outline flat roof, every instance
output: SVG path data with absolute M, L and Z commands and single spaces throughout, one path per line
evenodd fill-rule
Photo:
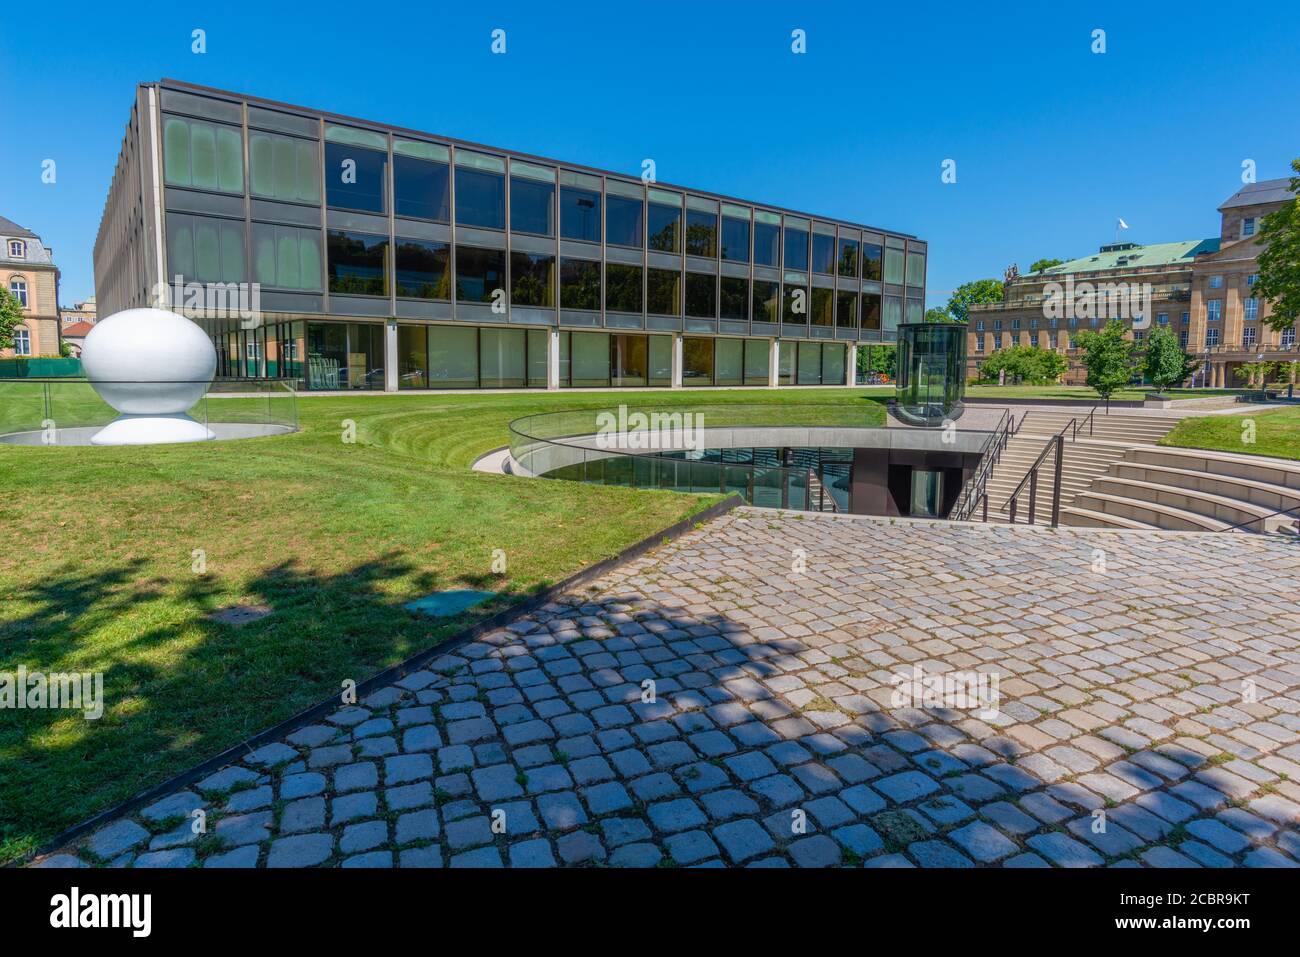
M 317 117 L 343 124 L 432 140 L 470 149 L 497 153 L 595 175 L 607 176 L 638 185 L 642 182 L 638 176 L 575 163 L 498 146 L 494 146 L 448 136 L 283 102 L 243 93 L 204 86 L 164 77 L 157 86 L 203 95 L 246 101 L 263 107 Z M 721 201 L 727 201 L 773 211 L 912 240 L 928 247 L 928 242 L 910 233 L 856 222 L 838 217 L 827 216 L 662 181 L 655 181 L 652 185 L 658 188 L 672 189 Z
M 1127 268 L 1191 264 L 1197 254 L 1217 251 L 1221 242 L 1218 238 L 1132 246 L 1128 248 L 1100 251 L 1093 255 L 1079 258 L 1034 272 L 1023 274 L 1018 278 L 1038 277 Z

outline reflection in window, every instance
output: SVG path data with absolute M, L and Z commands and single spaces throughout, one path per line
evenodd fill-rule
M 831 276 L 835 271 L 835 236 L 814 233 L 812 243 L 812 268 L 814 272 Z
M 606 221 L 607 243 L 611 245 L 639 248 L 643 246 L 643 237 L 642 216 L 644 205 L 642 201 L 611 194 L 606 197 L 607 206 Z
M 388 294 L 387 277 L 388 241 L 386 237 L 330 229 L 328 236 L 328 256 L 329 288 L 332 293 L 383 296 Z
M 862 247 L 863 279 L 868 280 L 880 281 L 882 277 L 882 246 L 865 242 Z
M 647 272 L 646 295 L 648 313 L 667 316 L 681 316 L 681 272 L 651 268 Z
M 433 388 L 478 388 L 478 329 L 441 326 L 429 326 L 428 365 L 429 385 Z
M 650 249 L 673 253 L 681 253 L 680 234 L 681 212 L 680 207 L 674 207 L 652 202 L 649 206 L 648 217 L 648 241 Z
M 325 173 L 327 202 L 330 207 L 377 213 L 385 213 L 385 189 L 387 154 L 349 144 L 325 143 Z
M 480 360 L 479 365 L 479 388 L 519 388 L 527 385 L 525 329 L 498 329 L 486 327 L 479 329 Z
M 720 386 L 734 386 L 743 384 L 744 348 L 744 339 L 719 338 L 714 341 L 715 350 L 714 357 L 714 384 Z
M 312 291 L 320 291 L 322 287 L 321 239 L 319 230 L 253 223 L 252 228 L 254 280 L 267 288 Z
M 606 263 L 606 278 L 605 311 L 639 313 L 643 312 L 642 291 L 642 266 L 611 263 Z
M 511 180 L 511 231 L 546 236 L 554 236 L 553 216 L 555 187 L 552 182 L 512 175 Z
M 721 259 L 738 262 L 748 262 L 750 258 L 749 240 L 750 234 L 750 225 L 749 221 L 723 215 L 721 233 Z
M 237 128 L 173 116 L 165 116 L 163 130 L 164 152 L 164 177 L 167 185 L 198 188 L 233 193 L 244 193 L 243 146 L 241 131 Z
M 685 284 L 686 306 L 685 312 L 688 317 L 714 319 L 717 313 L 717 305 L 716 276 L 710 275 L 687 273 Z
M 649 378 L 649 358 L 648 337 L 641 335 L 610 334 L 610 385 L 616 387 L 635 387 L 647 385 Z
M 426 388 L 428 384 L 428 327 L 407 325 L 398 325 L 397 357 L 398 367 L 398 389 Z
M 789 385 L 794 384 L 794 374 L 796 343 L 789 341 L 780 341 L 778 349 L 778 383 L 782 385 Z
M 169 212 L 166 219 L 169 277 L 180 275 L 187 281 L 210 282 L 243 282 L 245 278 L 245 252 L 244 223 L 239 221 L 213 219 Z
M 840 238 L 838 246 L 837 269 L 839 275 L 846 277 L 856 277 L 858 273 L 858 241 L 854 239 Z
M 811 291 L 811 317 L 812 325 L 827 327 L 833 326 L 834 290 L 827 288 L 814 287 Z
M 806 324 L 809 310 L 808 291 L 806 287 L 786 285 L 784 289 L 784 295 L 782 317 L 783 322 L 793 324 Z
M 785 248 L 784 268 L 796 271 L 807 271 L 809 262 L 808 232 L 806 227 L 795 227 L 787 226 L 784 230 L 784 240 Z
M 745 321 L 749 318 L 749 279 L 723 276 L 721 280 L 720 311 L 721 318 L 726 320 Z
M 926 258 L 925 254 L 909 251 L 907 255 L 906 278 L 907 285 L 921 287 L 925 285 L 925 274 Z
M 481 302 L 492 302 L 499 289 L 503 294 L 506 286 L 505 273 L 505 251 L 466 246 L 457 244 L 456 249 L 456 297 L 458 301 Z
M 598 190 L 583 189 L 577 187 L 563 186 L 560 192 L 560 204 L 561 234 L 563 238 L 598 243 L 600 242 L 601 196 Z
M 798 342 L 797 347 L 797 381 L 799 385 L 820 385 L 822 381 L 821 361 L 822 357 L 822 343 L 816 342 Z
M 753 283 L 753 308 L 752 319 L 756 322 L 776 323 L 779 319 L 778 307 L 779 301 L 779 286 L 778 282 L 755 279 Z
M 712 258 L 717 258 L 717 214 L 688 209 L 686 213 L 686 252 L 690 255 Z
M 896 332 L 898 326 L 902 320 L 902 302 L 900 297 L 894 296 L 889 296 L 884 299 L 883 320 L 883 329 L 885 333 Z
M 517 252 L 511 252 L 511 302 L 515 305 L 551 308 L 555 305 L 554 297 L 555 285 L 554 279 L 555 257 L 551 255 Z
M 713 385 L 714 340 L 710 338 L 684 337 L 682 341 L 682 371 L 683 385 L 688 386 Z
M 579 333 L 575 332 L 570 334 L 570 382 L 573 387 L 603 387 L 609 385 L 611 347 L 609 343 L 609 335 L 605 333 Z
M 836 324 L 838 328 L 849 329 L 857 329 L 857 309 L 859 298 L 858 293 L 841 291 L 836 294 Z
M 600 262 L 567 258 L 562 258 L 560 270 L 560 303 L 563 308 L 570 309 L 599 310 L 601 306 L 601 266 Z M 636 311 L 640 312 L 638 291 L 638 306 Z
M 250 189 L 253 196 L 287 202 L 320 203 L 318 143 L 313 141 L 257 131 L 249 131 Z
M 887 248 L 885 254 L 884 279 L 886 283 L 901 284 L 904 280 L 904 254 L 901 249 Z
M 780 229 L 778 216 L 756 212 L 754 227 L 754 265 L 759 266 L 768 266 L 775 267 L 779 265 Z
M 397 238 L 395 248 L 395 273 L 396 295 L 400 297 L 442 300 L 450 300 L 450 273 L 449 264 L 450 252 L 448 243 Z
M 866 330 L 881 330 L 881 294 L 864 293 L 862 297 L 862 306 L 861 329 Z
M 456 225 L 498 229 L 505 229 L 505 196 L 504 175 L 491 170 L 458 165 L 455 172 Z
M 764 339 L 746 339 L 744 353 L 744 385 L 767 385 L 769 380 L 769 372 L 771 353 L 771 349 L 768 341 Z
M 450 216 L 450 169 L 447 163 L 433 162 L 399 154 L 394 154 L 394 177 L 395 209 L 396 215 L 448 223 Z

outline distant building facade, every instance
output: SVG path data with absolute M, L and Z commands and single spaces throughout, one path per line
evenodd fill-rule
M 63 341 L 67 346 L 72 357 L 80 358 L 84 340 L 97 321 L 96 297 L 91 297 L 85 301 L 76 303 L 70 308 L 60 308 L 61 335 Z
M 23 319 L 15 330 L 14 346 L 0 351 L 0 358 L 19 356 L 59 356 L 60 328 L 58 297 L 59 271 L 53 261 L 53 251 L 32 231 L 0 216 L 0 280 L 21 306 Z
M 1064 382 L 1082 385 L 1086 376 L 1076 343 L 1079 331 L 1100 329 L 1110 318 L 1118 318 L 1128 326 L 1128 337 L 1141 343 L 1156 327 L 1173 331 L 1186 351 L 1204 363 L 1189 384 L 1211 387 L 1241 387 L 1247 382 L 1239 367 L 1252 361 L 1300 361 L 1295 326 L 1278 332 L 1264 324 L 1271 307 L 1253 295 L 1261 246 L 1258 237 L 1261 218 L 1295 198 L 1285 178 L 1246 185 L 1220 206 L 1220 232 L 1215 238 L 1158 244 L 1113 243 L 1101 247 L 1098 253 L 1025 275 L 1008 274 L 1004 287 L 1004 302 L 970 306 L 968 341 L 968 374 L 976 378 L 980 364 L 998 349 L 1016 345 L 1034 345 L 1064 353 L 1070 363 Z M 1128 294 L 1140 288 L 1149 292 L 1149 298 Z

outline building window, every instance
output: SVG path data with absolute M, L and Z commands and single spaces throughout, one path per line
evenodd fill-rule
M 1295 347 L 1296 341 L 1296 328 L 1293 326 L 1282 330 L 1280 342 L 1281 347 L 1285 349 L 1290 349 Z
M 811 291 L 811 321 L 814 326 L 828 327 L 832 326 L 834 321 L 834 314 L 835 295 L 832 289 L 814 287 Z
M 252 229 L 254 277 L 257 282 L 269 288 L 319 292 L 322 286 L 321 238 L 319 230 L 254 223 Z
M 723 276 L 721 280 L 720 309 L 720 317 L 725 320 L 738 321 L 747 321 L 749 317 L 749 279 Z
M 906 276 L 907 285 L 915 287 L 923 287 L 925 283 L 926 257 L 923 253 L 909 251 L 907 255 Z
M 726 215 L 724 210 L 721 228 L 721 258 L 728 261 L 743 262 L 748 262 L 750 258 L 750 220 Z
M 1189 324 L 1190 318 L 1190 312 L 1181 312 L 1180 323 L 1185 326 Z
M 1214 276 L 1210 276 L 1208 282 L 1208 287 L 1212 289 L 1217 289 L 1222 288 L 1223 282 L 1223 277 L 1219 274 Z
M 456 157 L 455 192 L 456 225 L 497 229 L 505 229 L 505 188 L 504 161 L 498 157 L 458 152 Z
M 755 322 L 775 323 L 779 321 L 778 307 L 779 299 L 779 284 L 774 281 L 760 280 L 756 279 L 753 283 L 752 296 L 753 309 L 752 318 Z
M 1157 324 L 1160 326 L 1168 326 L 1168 313 L 1157 313 Z
M 1135 329 L 1133 333 L 1135 343 L 1142 343 L 1145 339 L 1145 331 Z
M 707 338 L 683 337 L 682 342 L 682 369 L 683 385 L 694 386 L 713 384 L 714 339 Z
M 179 275 L 187 281 L 210 282 L 243 282 L 245 278 L 245 235 L 243 222 L 172 213 L 166 214 L 166 237 L 168 253 L 168 278 Z
M 812 268 L 813 272 L 825 275 L 832 275 L 836 272 L 835 251 L 835 236 L 818 233 L 814 233 L 812 239 Z
M 841 237 L 838 242 L 837 271 L 840 276 L 854 278 L 858 277 L 859 247 L 859 242 L 855 239 Z
M 1003 321 L 999 319 L 995 319 L 993 322 L 993 331 L 1001 331 L 1003 328 Z
M 1246 321 L 1256 321 L 1258 317 L 1258 300 L 1253 297 L 1243 299 L 1243 319 Z
M 981 319 L 976 321 L 976 332 L 983 332 L 985 329 L 985 321 Z
M 808 225 L 806 221 L 790 220 L 786 225 L 783 232 L 784 242 L 784 268 L 788 270 L 806 272 L 809 267 L 809 242 Z
M 388 157 L 387 153 L 350 144 L 331 142 L 325 145 L 326 202 L 330 207 L 375 213 L 386 213 L 386 182 Z
M 598 179 L 592 188 L 564 185 L 560 189 L 560 212 L 561 234 L 562 238 L 595 243 L 600 243 L 601 198 Z
M 975 348 L 977 352 L 983 352 L 985 345 L 985 338 L 982 334 L 975 337 Z
M 434 145 L 399 140 L 394 143 L 393 167 L 395 207 L 396 215 L 445 223 L 450 221 L 451 176 L 447 148 Z
M 862 279 L 870 281 L 880 281 L 882 277 L 882 246 L 864 241 L 861 249 L 862 269 Z
M 249 131 L 250 189 L 253 196 L 280 201 L 317 204 L 320 200 L 319 165 L 318 144 L 314 141 L 257 131 Z
M 1245 327 L 1243 330 L 1243 347 L 1248 349 L 1255 347 L 1257 336 L 1257 329 L 1254 327 Z
M 649 314 L 669 316 L 681 316 L 681 295 L 682 275 L 675 270 L 649 268 L 647 272 L 646 291 L 646 310 Z
M 1039 324 L 1039 320 L 1035 318 L 1029 320 L 1029 328 L 1031 332 L 1037 331 Z
M 386 237 L 336 230 L 330 230 L 328 236 L 328 256 L 329 290 L 335 294 L 383 296 L 388 294 L 387 274 L 388 252 L 388 241 Z
M 397 238 L 395 248 L 395 270 L 396 296 L 401 297 L 450 301 L 450 249 L 447 243 Z
M 879 294 L 863 293 L 862 300 L 861 330 L 874 331 L 881 329 L 882 313 L 882 298 Z
M 995 333 L 993 337 L 993 342 L 994 350 L 998 350 L 1002 348 L 1002 333 Z
M 648 207 L 648 244 L 650 249 L 670 253 L 681 253 L 681 208 L 679 199 L 676 205 L 668 205 L 662 202 L 649 202 Z M 657 191 L 652 191 L 652 195 L 658 195 Z
M 26 243 L 20 240 L 10 240 L 8 244 L 8 256 L 12 259 L 26 259 Z
M 617 195 L 606 195 L 607 206 L 606 221 L 607 243 L 611 245 L 639 248 L 643 246 L 643 230 L 642 221 L 644 202 Z
M 15 277 L 10 280 L 9 289 L 14 298 L 16 299 L 20 307 L 25 309 L 29 306 L 27 282 L 24 279 Z
M 1011 322 L 1010 329 L 1015 332 L 1018 332 L 1021 328 L 1021 319 L 1012 319 Z
M 687 273 L 685 281 L 685 312 L 688 317 L 714 319 L 717 314 L 717 299 L 716 276 L 703 274 Z
M 513 305 L 552 308 L 555 304 L 555 259 L 553 255 L 527 253 L 515 251 L 511 253 L 511 301 Z
M 1217 347 L 1220 343 L 1220 330 L 1216 328 L 1211 329 L 1207 329 L 1206 334 L 1205 343 L 1207 347 Z
M 1258 274 L 1249 274 L 1246 281 L 1248 286 L 1253 286 L 1257 282 L 1258 278 Z
M 555 175 L 553 170 L 519 162 L 512 162 L 510 185 L 511 231 L 544 236 L 554 236 Z
M 718 228 L 717 213 L 688 209 L 686 213 L 686 254 L 710 258 L 717 258 Z
M 902 284 L 904 280 L 904 254 L 901 248 L 887 247 L 885 252 L 884 275 L 884 281 L 893 284 Z
M 782 317 L 782 321 L 788 324 L 807 325 L 809 304 L 808 299 L 808 291 L 806 287 L 788 285 L 784 286 Z
M 499 289 L 503 294 L 506 287 L 506 252 L 502 250 L 456 245 L 456 299 L 460 301 L 489 303 L 493 301 Z
M 1179 340 L 1180 348 L 1187 350 L 1189 339 L 1189 334 L 1187 330 L 1183 330 L 1179 332 Z
M 560 302 L 562 308 L 598 311 L 601 307 L 601 264 L 596 261 L 562 258 L 560 270 Z M 635 311 L 640 312 L 639 306 Z
M 15 356 L 31 356 L 31 348 L 30 333 L 26 326 L 16 326 L 13 334 L 14 344 Z
M 1220 321 L 1222 312 L 1222 300 L 1207 300 L 1207 322 L 1213 322 Z
M 836 302 L 836 324 L 839 329 L 856 329 L 859 298 L 857 292 L 848 292 L 840 291 L 835 294 Z
M 643 267 L 616 263 L 606 263 L 605 284 L 605 308 L 607 312 L 624 312 L 640 314 L 643 312 Z
M 163 122 L 164 164 L 164 178 L 167 185 L 242 194 L 244 190 L 243 143 L 241 131 L 237 128 L 173 116 L 165 116 Z
M 1244 217 L 1241 223 L 1241 237 L 1246 238 L 1254 235 L 1256 230 L 1256 219 L 1253 217 Z
M 762 266 L 775 267 L 779 265 L 780 229 L 780 215 L 756 210 L 754 216 L 754 266 Z

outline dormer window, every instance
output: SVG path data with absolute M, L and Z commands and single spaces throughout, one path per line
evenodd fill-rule
M 26 245 L 24 241 L 20 240 L 10 240 L 8 243 L 8 257 L 12 259 L 26 259 Z

